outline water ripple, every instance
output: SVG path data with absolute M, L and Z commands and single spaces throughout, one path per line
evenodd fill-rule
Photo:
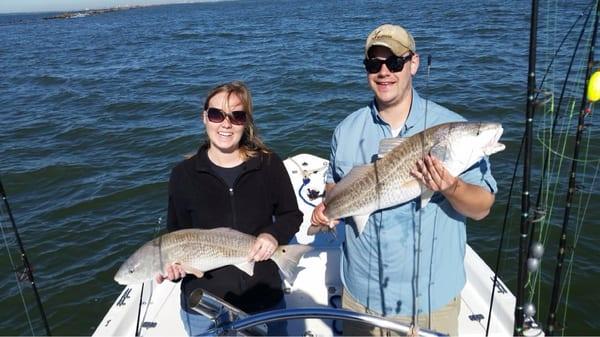
M 493 211 L 483 226 L 468 226 L 470 242 L 487 261 L 492 261 L 515 159 L 522 135 L 526 85 L 529 7 L 526 2 L 403 2 L 401 11 L 390 11 L 399 5 L 393 1 L 231 1 L 152 7 L 73 20 L 43 20 L 41 14 L 0 15 L 0 36 L 3 65 L 0 69 L 0 174 L 30 255 L 53 330 L 56 335 L 89 335 L 121 289 L 112 279 L 116 268 L 137 246 L 151 238 L 164 223 L 157 225 L 158 219 L 165 216 L 167 179 L 171 168 L 187 154 L 194 153 L 205 138 L 200 113 L 205 94 L 215 84 L 233 80 L 247 81 L 252 91 L 258 128 L 265 141 L 284 158 L 304 151 L 327 158 L 332 130 L 347 114 L 368 104 L 372 98 L 361 61 L 364 56 L 364 41 L 370 29 L 384 22 L 397 22 L 411 28 L 421 55 L 421 68 L 414 82 L 420 94 L 475 120 L 502 121 L 507 149 L 491 158 L 501 188 Z M 598 252 L 598 214 L 591 208 L 578 248 L 574 272 L 578 282 L 571 296 L 569 334 L 586 334 L 598 327 L 586 289 L 593 288 Z M 556 33 L 567 28 L 587 3 L 579 0 L 544 9 L 556 18 L 540 23 L 539 56 L 547 65 L 559 38 Z M 22 308 L 8 265 L 0 280 L 0 308 Z M 0 309 L 2 332 L 11 335 L 30 334 L 23 313 Z M 575 39 L 569 39 L 555 62 L 546 86 L 560 89 Z M 515 266 L 516 233 L 512 233 L 505 265 Z M 512 286 L 515 277 L 512 268 L 501 276 Z M 573 106 L 582 93 L 567 90 Z M 582 183 L 592 184 L 589 170 L 581 176 Z M 426 59 L 432 55 L 431 72 L 426 74 Z M 570 79 L 569 84 L 582 83 L 582 76 Z M 35 312 L 33 299 L 27 294 L 31 312 Z M 594 186 L 583 186 L 580 191 L 595 191 Z M 0 263 L 5 263 L 7 252 L 1 251 Z M 41 325 L 38 317 L 33 317 L 36 331 Z M 544 285 L 551 283 L 549 275 L 543 274 Z M 9 250 L 18 256 L 12 239 Z M 594 194 L 592 206 L 599 202 Z

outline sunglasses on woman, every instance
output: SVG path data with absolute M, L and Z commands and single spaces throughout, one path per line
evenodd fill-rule
M 227 113 L 217 108 L 213 108 L 211 107 L 206 110 L 208 121 L 215 123 L 220 123 L 224 121 L 227 116 L 232 125 L 244 125 L 247 119 L 247 115 L 245 111 L 232 111 L 231 113 Z
M 365 68 L 367 72 L 373 74 L 378 73 L 381 69 L 381 68 L 384 63 L 391 72 L 398 72 L 402 71 L 404 64 L 412 58 L 413 54 L 412 53 L 406 56 L 402 57 L 393 55 L 384 60 L 378 59 L 376 58 L 366 59 L 363 61 Z

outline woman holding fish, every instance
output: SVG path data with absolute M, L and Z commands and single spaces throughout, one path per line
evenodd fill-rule
M 212 322 L 187 307 L 187 298 L 194 289 L 202 288 L 248 313 L 253 313 L 284 306 L 282 284 L 277 265 L 270 259 L 279 245 L 287 244 L 299 228 L 303 216 L 298 207 L 291 182 L 281 159 L 264 145 L 258 136 L 254 123 L 251 94 L 242 82 L 232 82 L 218 86 L 210 91 L 205 101 L 202 117 L 208 140 L 194 156 L 181 162 L 172 170 L 169 182 L 169 197 L 167 229 L 171 232 L 188 228 L 209 229 L 227 227 L 257 237 L 247 254 L 247 261 L 254 262 L 253 277 L 236 266 L 230 265 L 204 272 L 189 269 L 177 264 L 170 266 L 165 274 L 156 277 L 159 283 L 166 279 L 173 281 L 182 278 L 181 317 L 187 332 L 191 336 L 203 334 L 212 327 Z M 285 322 L 279 322 L 269 327 L 269 335 L 285 335 Z

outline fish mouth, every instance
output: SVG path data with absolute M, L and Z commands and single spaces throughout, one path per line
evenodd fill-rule
M 121 285 L 126 285 L 127 282 L 121 277 L 117 274 L 118 275 L 115 275 L 113 279 L 114 279 L 114 281 Z
M 487 156 L 489 156 L 495 153 L 502 151 L 506 148 L 505 144 L 498 142 L 492 144 L 484 150 L 484 154 Z
M 505 144 L 498 142 L 503 133 L 503 127 L 498 123 L 493 123 L 488 125 L 489 127 L 483 132 L 494 132 L 493 136 L 490 139 L 490 141 L 484 150 L 484 154 L 488 156 L 495 153 L 502 151 L 506 148 Z

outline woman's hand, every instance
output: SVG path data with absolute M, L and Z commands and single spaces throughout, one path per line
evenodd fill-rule
M 182 278 L 186 276 L 185 272 L 179 264 L 175 263 L 170 265 L 169 265 L 166 270 L 166 275 L 158 274 L 155 277 L 155 281 L 159 284 L 160 284 L 165 280 L 167 279 L 175 282 Z
M 248 255 L 248 261 L 262 261 L 270 259 L 273 254 L 278 246 L 277 240 L 270 234 L 266 233 L 261 233 L 257 238 Z

